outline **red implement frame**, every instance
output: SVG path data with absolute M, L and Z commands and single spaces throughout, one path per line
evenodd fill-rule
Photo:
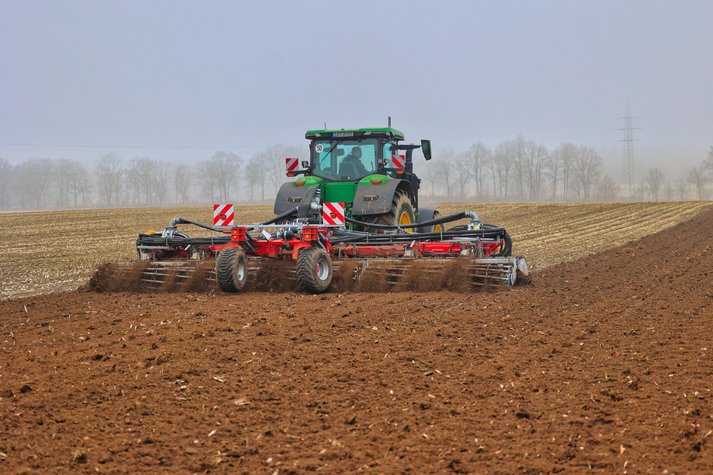
M 497 256 L 503 245 L 504 241 L 494 241 L 485 239 L 481 241 L 412 241 L 408 243 L 383 243 L 358 244 L 342 243 L 332 244 L 328 238 L 333 232 L 332 228 L 317 226 L 304 226 L 299 234 L 292 238 L 248 238 L 247 227 L 234 227 L 230 232 L 232 241 L 223 245 L 209 247 L 212 251 L 217 252 L 228 247 L 242 247 L 247 255 L 268 258 L 297 260 L 300 252 L 303 248 L 311 247 L 315 242 L 320 242 L 326 251 L 334 258 L 405 257 L 456 257 L 464 253 L 480 257 Z

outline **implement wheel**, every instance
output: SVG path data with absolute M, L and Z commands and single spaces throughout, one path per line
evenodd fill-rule
M 226 292 L 237 292 L 243 289 L 247 278 L 247 271 L 246 258 L 244 252 L 241 248 L 224 248 L 218 255 L 216 265 L 216 276 L 220 289 Z
M 299 287 L 306 292 L 313 293 L 322 293 L 328 290 L 333 278 L 333 268 L 331 259 L 328 253 L 323 249 L 316 247 L 311 247 L 303 250 L 299 256 L 296 263 L 296 277 Z
M 414 206 L 406 192 L 399 190 L 394 195 L 391 210 L 387 213 L 376 215 L 364 216 L 361 221 L 377 224 L 394 225 L 415 224 L 415 219 Z M 375 228 L 366 227 L 365 231 L 376 233 L 392 233 L 396 231 Z M 414 228 L 406 228 L 406 232 L 413 232 Z

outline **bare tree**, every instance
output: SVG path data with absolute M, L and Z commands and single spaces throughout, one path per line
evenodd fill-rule
M 517 158 L 517 143 L 513 141 L 507 141 L 497 146 L 493 154 L 493 162 L 491 166 L 494 185 L 494 189 L 497 187 L 498 193 L 500 199 L 506 199 L 509 195 L 509 186 L 514 165 Z M 497 181 L 497 186 L 495 184 Z
M 170 163 L 166 161 L 157 161 L 155 164 L 155 179 L 152 191 L 158 203 L 162 205 L 166 203 L 169 192 L 169 185 L 171 177 L 170 171 L 172 167 Z
M 466 153 L 466 157 L 469 164 L 469 173 L 474 183 L 475 187 L 476 196 L 480 197 L 484 195 L 485 178 L 487 167 L 491 158 L 492 153 L 489 147 L 482 143 L 478 143 L 472 145 Z
M 98 165 L 96 169 L 96 177 L 99 200 L 101 204 L 111 207 L 120 204 L 120 197 L 122 193 L 122 187 L 124 179 L 124 173 L 121 164 L 120 158 L 114 154 L 109 154 L 101 157 Z
M 54 163 L 49 158 L 32 158 L 18 165 L 14 168 L 13 179 L 14 192 L 19 198 L 22 209 L 43 209 L 48 208 L 51 185 L 55 174 Z
M 557 189 L 562 188 L 562 198 L 567 201 L 571 186 L 572 170 L 577 154 L 577 146 L 571 143 L 563 143 L 552 153 L 551 164 L 549 170 L 549 174 L 553 189 L 553 197 L 557 198 Z
M 198 163 L 197 166 L 202 195 L 206 197 L 212 202 L 217 202 L 216 196 L 218 196 L 216 178 L 215 174 L 211 170 L 210 162 L 207 159 Z
M 434 176 L 435 180 L 445 191 L 446 197 L 450 200 L 452 196 L 452 183 L 453 185 L 452 175 L 454 174 L 453 163 L 455 161 L 457 154 L 453 148 L 446 148 L 441 153 L 441 160 L 434 164 Z
M 55 169 L 56 173 L 54 178 L 56 189 L 56 202 L 60 208 L 64 208 L 68 207 L 69 200 L 68 185 L 68 176 L 72 166 L 70 160 L 62 159 L 54 160 Z
M 467 193 L 466 189 L 473 178 L 473 170 L 471 167 L 471 161 L 468 155 L 469 154 L 456 152 L 450 150 L 446 152 L 450 154 L 448 167 L 453 169 L 454 181 L 457 187 L 459 196 L 462 200 L 467 197 Z M 451 173 L 449 172 L 444 175 L 443 171 L 439 166 L 439 171 L 442 177 L 449 181 Z M 450 194 L 450 188 L 448 185 L 447 188 Z
M 545 173 L 551 184 L 552 198 L 557 199 L 560 188 L 562 191 L 562 198 L 566 200 L 569 192 L 572 167 L 577 153 L 577 148 L 574 144 L 568 143 L 563 143 L 556 149 L 551 154 L 545 165 Z
M 511 141 L 509 145 L 514 153 L 513 158 L 513 171 L 515 182 L 517 186 L 517 200 L 522 201 L 524 197 L 524 187 L 526 170 L 524 152 L 524 138 L 520 135 L 515 140 Z
M 498 194 L 498 162 L 494 153 L 492 153 L 488 159 L 486 163 L 486 167 L 491 178 L 492 190 L 492 198 L 497 200 Z
M 644 184 L 652 201 L 659 202 L 659 197 L 662 189 L 665 183 L 665 178 L 663 173 L 659 168 L 650 169 L 644 179 Z
M 175 199 L 182 204 L 186 204 L 189 200 L 189 193 L 191 182 L 190 171 L 188 165 L 180 163 L 174 166 L 174 185 Z
M 57 187 L 58 201 L 59 205 L 63 207 L 87 207 L 89 196 L 91 192 L 91 182 L 88 171 L 78 162 L 74 160 L 61 159 L 55 162 L 56 170 L 55 179 Z
M 266 167 L 264 162 L 265 158 L 262 154 L 258 153 L 252 157 L 246 166 L 245 172 L 245 176 L 248 182 L 249 194 L 249 198 L 251 202 L 254 201 L 254 192 L 256 187 L 259 187 L 260 191 L 260 198 L 262 202 L 265 198 L 265 187 L 267 174 L 270 167 Z
M 239 156 L 231 152 L 223 151 L 219 151 L 208 160 L 201 162 L 199 167 L 203 185 L 203 189 L 210 197 L 212 201 L 216 201 L 225 202 L 231 199 L 231 192 L 239 174 L 239 169 L 241 160 Z
M 603 162 L 600 156 L 590 147 L 582 146 L 577 148 L 576 157 L 573 164 L 573 188 L 580 199 L 589 200 L 591 196 L 592 187 L 597 183 L 602 174 L 603 166 Z
M 271 146 L 257 154 L 259 160 L 265 171 L 266 182 L 271 184 L 276 194 L 281 185 L 287 181 L 285 170 L 285 163 L 284 159 L 287 157 L 296 157 L 305 160 L 309 159 L 308 152 L 301 147 L 293 146 L 285 146 L 279 144 Z
M 158 172 L 157 167 L 157 163 L 149 157 L 144 157 L 133 159 L 129 171 L 135 184 L 138 189 L 140 198 L 140 204 L 149 205 L 153 204 L 154 188 L 158 180 L 157 176 Z
M 678 198 L 679 201 L 683 201 L 686 197 L 688 189 L 688 182 L 687 184 L 685 180 L 680 180 L 676 182 L 676 186 L 675 187 Z
M 664 192 L 666 201 L 673 201 L 675 200 L 674 195 L 675 197 L 675 187 L 672 181 L 667 181 L 664 188 Z
M 599 198 L 603 201 L 612 201 L 616 200 L 619 190 L 617 183 L 608 175 L 604 175 L 599 183 L 598 190 L 598 194 Z
M 70 191 L 75 199 L 75 207 L 78 207 L 81 202 L 81 207 L 85 208 L 90 205 L 93 188 L 89 173 L 86 168 L 83 167 L 76 170 L 76 174 L 72 175 L 70 182 Z
M 554 150 L 549 156 L 545 162 L 544 167 L 544 177 L 549 180 L 551 191 L 551 200 L 556 200 L 560 177 L 562 164 L 558 150 Z
M 522 144 L 522 154 L 524 161 L 524 171 L 527 177 L 528 189 L 528 198 L 531 200 L 538 200 L 541 198 L 543 171 L 548 155 L 547 149 L 541 144 L 539 144 L 534 141 L 527 141 Z
M 706 163 L 702 163 L 690 169 L 688 176 L 688 182 L 696 189 L 699 202 L 702 201 L 706 182 Z
M 0 209 L 8 209 L 10 206 L 10 197 L 9 193 L 10 183 L 10 176 L 13 168 L 7 160 L 3 158 L 0 158 Z
M 436 175 L 435 164 L 438 161 L 430 161 L 425 163 L 425 166 L 418 172 L 418 176 L 422 179 L 423 183 L 427 183 L 430 190 L 429 198 L 433 199 L 436 195 Z

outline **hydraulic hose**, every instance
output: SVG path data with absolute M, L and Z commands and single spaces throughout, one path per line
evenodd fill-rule
M 414 233 L 401 234 L 351 233 L 337 233 L 329 239 L 332 243 L 351 242 L 356 242 L 360 241 L 369 242 L 410 242 L 414 240 L 424 240 L 435 239 L 440 240 L 464 238 L 496 238 L 500 237 L 504 239 L 505 230 L 501 228 L 489 228 L 491 229 L 467 230 L 449 230 L 442 232 Z
M 298 209 L 296 206 L 295 208 L 287 211 L 274 217 L 269 220 L 259 224 L 263 225 L 267 225 L 272 224 L 280 220 L 288 218 L 297 213 Z
M 408 229 L 424 227 L 437 225 L 455 221 L 466 218 L 472 217 L 471 212 L 464 211 L 439 218 L 417 223 L 398 225 L 391 225 L 371 223 L 361 221 L 346 217 L 345 218 L 347 222 L 365 227 L 380 229 Z
M 215 232 L 222 232 L 214 228 L 214 227 L 207 225 L 188 219 L 181 217 L 176 217 L 169 222 L 167 229 L 175 229 L 178 224 L 190 224 Z

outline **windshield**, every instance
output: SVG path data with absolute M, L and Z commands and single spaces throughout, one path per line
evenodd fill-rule
M 351 140 L 314 140 L 311 149 L 312 174 L 331 180 L 358 180 L 377 171 L 377 152 L 378 140 L 372 137 L 371 139 Z

